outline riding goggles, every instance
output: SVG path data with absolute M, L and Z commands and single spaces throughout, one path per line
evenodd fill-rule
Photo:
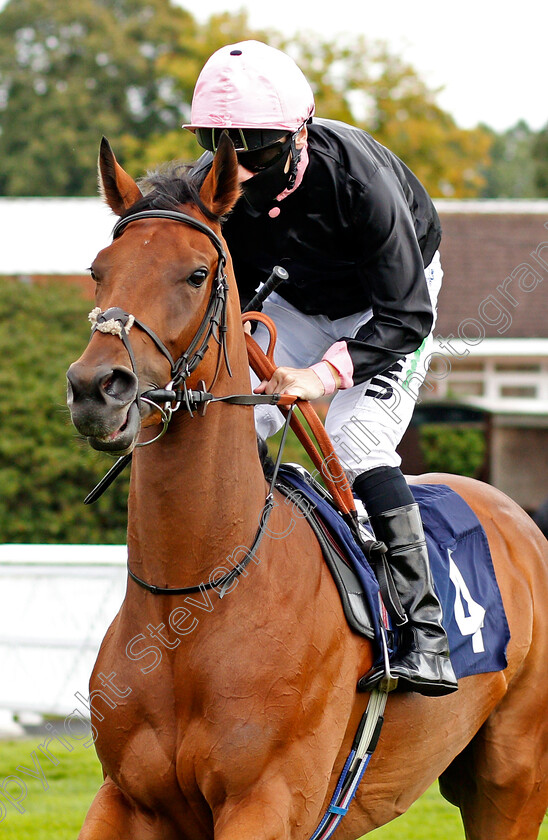
M 194 131 L 198 142 L 204 149 L 215 152 L 218 146 L 221 135 L 226 131 L 234 145 L 236 152 L 246 152 L 257 151 L 273 145 L 278 141 L 287 136 L 287 131 L 276 129 L 254 129 L 198 127 Z
M 276 143 L 256 151 L 242 152 L 237 152 L 238 162 L 246 169 L 251 172 L 256 173 L 260 172 L 272 166 L 283 158 L 287 158 L 291 144 L 292 138 L 290 135 L 285 141 Z

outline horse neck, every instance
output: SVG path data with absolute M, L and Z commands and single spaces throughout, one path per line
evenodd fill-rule
M 238 546 L 250 546 L 256 532 L 266 493 L 265 482 L 258 456 L 252 407 L 215 403 L 209 406 L 204 416 L 191 416 L 181 410 L 174 416 L 167 433 L 160 441 L 136 451 L 132 471 L 129 505 L 128 546 L 133 570 L 157 585 L 184 586 L 202 582 Z M 229 356 L 234 375 L 229 378 L 225 365 L 213 389 L 216 396 L 250 392 L 247 356 L 243 340 L 230 349 Z

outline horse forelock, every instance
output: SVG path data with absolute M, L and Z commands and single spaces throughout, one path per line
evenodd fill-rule
M 178 210 L 183 205 L 195 205 L 208 220 L 216 223 L 220 221 L 219 217 L 210 210 L 203 202 L 200 197 L 200 184 L 192 175 L 192 165 L 176 162 L 172 162 L 166 166 L 149 173 L 139 181 L 139 186 L 144 196 L 124 213 L 121 218 L 146 210 Z

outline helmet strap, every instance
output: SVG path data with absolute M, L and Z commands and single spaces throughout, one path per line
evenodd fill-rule
M 291 159 L 287 183 L 285 189 L 289 191 L 293 189 L 297 176 L 298 167 L 301 155 L 302 148 L 297 149 L 296 144 L 296 139 L 301 130 L 293 133 L 291 137 Z

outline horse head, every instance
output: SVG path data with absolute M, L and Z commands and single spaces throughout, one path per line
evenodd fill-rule
M 108 142 L 103 138 L 99 158 L 100 189 L 111 210 L 118 216 L 111 244 L 99 252 L 90 269 L 96 285 L 95 308 L 90 314 L 93 334 L 84 353 L 68 370 L 67 400 L 75 428 L 86 437 L 93 448 L 120 454 L 132 452 L 142 428 L 155 425 L 166 414 L 143 394 L 177 383 L 192 389 L 200 379 L 210 384 L 219 373 L 223 352 L 228 366 L 224 334 L 228 312 L 238 306 L 231 264 L 221 236 L 220 221 L 238 199 L 237 158 L 227 135 L 220 144 L 211 168 L 200 189 L 185 170 L 151 178 L 152 189 L 144 194 L 134 180 L 118 163 Z

